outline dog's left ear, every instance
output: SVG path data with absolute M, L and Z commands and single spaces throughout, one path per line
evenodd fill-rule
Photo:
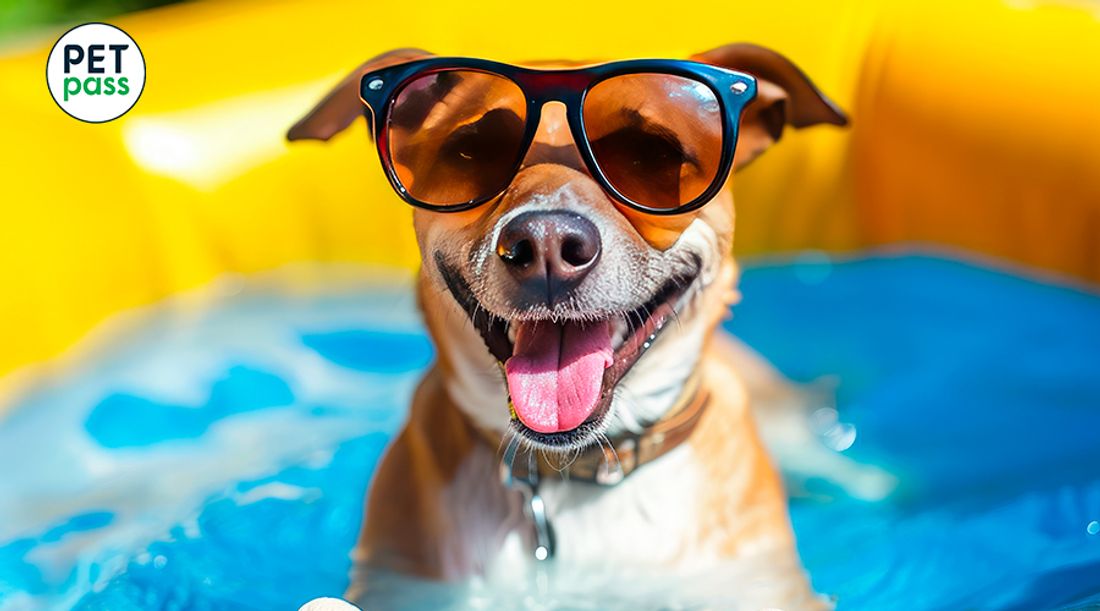
M 735 171 L 743 167 L 780 139 L 786 124 L 799 128 L 824 123 L 841 126 L 847 125 L 848 119 L 836 105 L 817 89 L 807 76 L 792 62 L 781 54 L 763 47 L 746 43 L 735 43 L 692 56 L 692 60 L 723 67 L 753 75 L 757 80 L 757 97 L 743 110 L 734 164 Z
M 358 117 L 364 114 L 365 110 L 359 96 L 360 80 L 365 73 L 385 67 L 433 55 L 426 51 L 414 48 L 400 48 L 381 54 L 361 64 L 336 85 L 310 112 L 291 127 L 285 137 L 291 141 L 307 139 L 328 141 L 332 136 L 347 128 Z

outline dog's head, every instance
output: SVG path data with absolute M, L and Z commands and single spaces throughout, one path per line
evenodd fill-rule
M 417 209 L 413 220 L 423 258 L 419 297 L 438 349 L 448 393 L 479 426 L 502 431 L 510 424 L 532 444 L 547 449 L 572 449 L 594 443 L 600 434 L 639 430 L 660 419 L 675 404 L 692 375 L 709 334 L 735 298 L 735 268 L 731 253 L 734 224 L 733 201 L 728 189 L 697 210 L 673 216 L 655 216 L 629 208 L 608 196 L 588 171 L 571 137 L 563 107 L 553 102 L 543 107 L 538 131 L 518 173 L 501 196 L 469 211 L 445 213 Z M 846 124 L 845 116 L 788 60 L 775 52 L 752 45 L 735 43 L 691 58 L 748 73 L 757 78 L 757 98 L 744 109 L 733 168 L 740 169 L 779 139 L 786 124 L 799 128 L 819 123 Z M 377 57 L 358 68 L 287 134 L 291 139 L 326 139 L 350 125 L 363 110 L 358 99 L 358 81 L 365 72 L 428 55 L 416 50 L 399 50 Z

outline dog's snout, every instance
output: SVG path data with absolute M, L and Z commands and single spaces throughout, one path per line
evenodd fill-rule
M 553 305 L 579 284 L 598 261 L 601 251 L 601 241 L 598 229 L 591 221 L 573 212 L 558 210 L 554 211 L 532 211 L 519 214 L 503 227 L 498 237 L 497 252 L 508 270 L 530 296 Z

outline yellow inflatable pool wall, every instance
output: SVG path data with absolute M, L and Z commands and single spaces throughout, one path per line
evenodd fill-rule
M 206 284 L 224 272 L 252 273 L 299 261 L 357 262 L 411 268 L 417 263 L 408 209 L 391 193 L 361 125 L 327 144 L 285 144 L 283 131 L 338 79 L 361 60 L 396 46 L 418 46 L 440 53 L 518 61 L 541 58 L 681 57 L 736 40 L 772 46 L 798 63 L 854 119 L 851 130 L 821 128 L 785 134 L 783 143 L 736 178 L 739 252 L 749 254 L 816 248 L 836 252 L 898 242 L 926 242 L 974 251 L 1091 282 L 1100 280 L 1100 5 L 1090 2 L 815 1 L 629 2 L 304 2 L 243 1 L 190 3 L 110 20 L 136 38 L 146 58 L 148 83 L 132 112 L 112 123 L 91 126 L 69 118 L 50 101 L 43 74 L 47 55 L 61 27 L 0 57 L 0 93 L 3 99 L 3 221 L 0 233 L 4 285 L 0 293 L 0 384 L 64 352 L 113 314 Z

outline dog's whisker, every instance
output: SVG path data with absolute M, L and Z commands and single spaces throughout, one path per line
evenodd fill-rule
M 671 311 L 671 317 L 676 327 L 677 331 L 683 331 L 683 326 L 680 315 L 676 308 L 672 308 Z
M 560 473 L 563 469 L 560 465 L 559 458 L 561 458 L 561 454 L 557 452 L 551 452 L 544 448 L 540 448 L 538 452 L 544 463 L 548 465 L 552 469 Z
M 513 442 L 516 438 L 520 437 L 517 431 L 515 431 L 513 427 L 509 426 L 505 430 L 498 445 L 497 454 L 503 456 L 505 448 Z
M 645 323 L 645 319 L 636 309 L 628 312 L 628 318 L 627 318 L 629 333 L 632 334 L 643 327 Z M 634 322 L 636 319 L 636 325 Z
M 617 409 L 613 410 L 613 417 L 626 429 L 639 434 L 644 428 L 637 418 L 637 410 L 635 409 L 640 403 L 629 389 L 623 386 L 619 386 L 613 391 L 614 397 L 617 402 Z
M 513 435 L 506 445 L 502 456 L 500 468 L 501 472 L 501 480 L 505 485 L 510 487 L 515 479 L 514 469 L 515 467 L 515 460 L 522 444 L 522 437 L 513 431 Z
M 541 455 L 547 464 L 556 471 L 563 474 L 573 465 L 584 448 L 578 446 L 562 451 L 551 452 L 545 449 L 540 450 Z
M 603 461 L 599 469 L 600 473 L 598 477 L 604 481 L 618 481 L 622 479 L 624 472 L 622 465 L 613 444 L 607 436 L 601 431 L 596 434 L 596 441 L 603 450 Z

